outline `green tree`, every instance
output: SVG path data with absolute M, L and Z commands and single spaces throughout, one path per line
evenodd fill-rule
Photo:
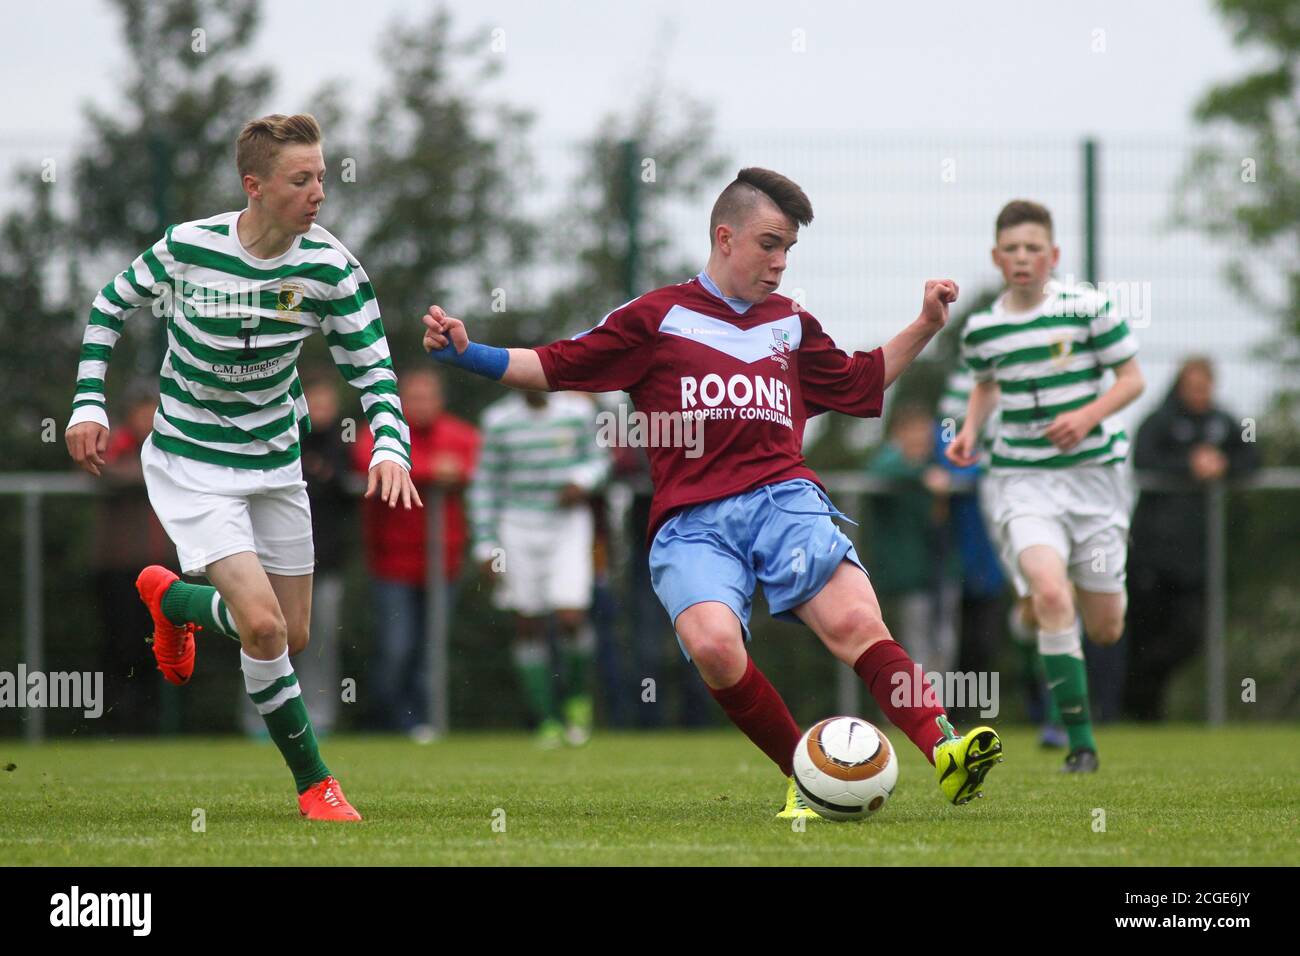
M 419 317 L 432 302 L 456 303 L 457 313 L 470 317 L 492 313 L 494 289 L 509 295 L 513 279 L 532 262 L 537 228 L 523 212 L 522 194 L 531 166 L 526 138 L 532 118 L 526 112 L 488 99 L 481 91 L 501 67 L 485 29 L 457 38 L 445 8 L 418 23 L 394 22 L 380 44 L 389 79 L 367 116 L 353 156 L 356 180 L 334 188 L 369 273 L 375 281 L 382 308 L 400 334 L 389 338 L 395 361 L 426 361 L 419 344 Z
M 1199 228 L 1231 250 L 1226 276 L 1233 289 L 1278 322 L 1277 336 L 1261 353 L 1279 363 L 1289 384 L 1300 365 L 1300 212 L 1300 90 L 1297 73 L 1300 50 L 1300 7 L 1292 0 L 1217 0 L 1218 8 L 1231 29 L 1234 43 L 1262 55 L 1258 66 L 1242 78 L 1212 87 L 1196 104 L 1193 117 L 1207 130 L 1204 142 L 1196 149 L 1179 191 L 1178 216 L 1183 224 Z M 1289 428 L 1268 429 L 1274 435 L 1290 431 L 1294 445 L 1297 392 L 1292 386 L 1273 411 Z M 1300 450 L 1291 446 L 1289 457 Z
M 1300 367 L 1300 113 L 1300 6 L 1293 0 L 1215 0 L 1236 45 L 1256 53 L 1255 67 L 1241 78 L 1214 86 L 1196 104 L 1193 115 L 1206 132 L 1183 177 L 1176 211 L 1182 224 L 1201 229 L 1231 251 L 1225 276 L 1235 292 L 1277 321 L 1276 336 L 1260 349 L 1260 357 L 1278 367 L 1283 384 L 1272 405 L 1257 424 L 1264 460 L 1277 465 L 1300 463 L 1300 390 L 1295 385 Z M 1300 531 L 1300 514 L 1294 492 L 1254 492 L 1233 498 L 1228 517 L 1229 658 L 1236 673 L 1257 675 L 1259 708 L 1250 708 L 1254 716 L 1275 718 L 1294 713 L 1300 698 L 1300 660 L 1294 643 L 1298 607 L 1292 583 L 1300 571 L 1293 544 Z M 1193 673 L 1183 683 L 1183 705 L 1198 714 L 1201 674 Z M 1259 573 L 1258 554 L 1272 556 L 1268 573 Z
M 657 89 L 642 96 L 628 113 L 608 115 L 597 121 L 595 133 L 581 145 L 581 164 L 563 208 L 553 216 L 559 243 L 550 250 L 556 264 L 569 271 L 569 280 L 551 295 L 544 309 L 526 328 L 531 338 L 548 339 L 590 327 L 611 309 L 643 292 L 693 276 L 702 267 L 707 241 L 707 211 L 700 203 L 712 200 L 729 163 L 714 147 L 712 110 L 697 100 Z M 690 206 L 699 225 L 699 244 L 691 254 L 677 248 L 671 218 L 673 210 Z
M 131 258 L 158 238 L 165 226 L 243 205 L 242 191 L 233 164 L 233 143 L 244 122 L 258 113 L 273 84 L 269 68 L 248 68 L 248 50 L 258 22 L 258 0 L 113 0 L 120 13 L 130 69 L 124 80 L 122 102 L 108 108 L 92 105 L 85 110 L 91 139 L 75 170 L 76 215 L 73 232 L 81 250 L 108 250 Z
M 0 419 L 0 440 L 6 450 L 6 468 L 15 470 L 66 465 L 62 434 L 71 398 L 70 374 L 74 370 L 81 333 L 60 289 L 78 286 L 75 261 L 64 254 L 67 246 L 66 228 L 54 209 L 54 184 L 33 176 L 23 182 L 28 201 L 26 207 L 7 214 L 0 228 L 0 333 L 6 372 L 0 379 L 0 401 L 7 412 Z
M 73 185 L 75 216 L 69 220 L 68 233 L 75 256 L 95 264 L 84 269 L 90 288 L 72 289 L 71 309 L 81 327 L 93 292 L 160 237 L 167 226 L 243 206 L 242 190 L 233 163 L 233 144 L 244 123 L 258 113 L 273 84 L 269 69 L 248 69 L 247 56 L 258 23 L 258 0 L 169 0 L 160 4 L 137 0 L 113 0 L 121 19 L 129 69 L 123 80 L 120 101 L 110 106 L 91 104 L 84 111 L 90 134 L 87 147 L 74 164 Z M 126 328 L 115 350 L 107 384 L 111 422 L 118 395 L 135 382 L 152 385 L 166 340 L 164 326 L 139 314 Z M 76 361 L 74 353 L 60 368 L 58 379 L 70 382 Z

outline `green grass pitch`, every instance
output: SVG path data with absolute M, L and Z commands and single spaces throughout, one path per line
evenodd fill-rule
M 324 756 L 367 821 L 356 826 L 309 823 L 299 819 L 287 771 L 272 745 L 226 739 L 55 742 L 33 747 L 11 739 L 0 741 L 0 861 L 21 865 L 446 865 L 973 865 L 1295 865 L 1300 862 L 1300 732 L 1293 728 L 1101 728 L 1102 773 L 1082 778 L 1059 774 L 1060 753 L 1040 751 L 1029 728 L 1005 730 L 1007 760 L 988 776 L 985 799 L 960 809 L 943 803 L 929 766 L 895 729 L 891 734 L 902 760 L 899 785 L 889 805 L 874 820 L 850 825 L 810 821 L 802 833 L 772 816 L 784 795 L 784 781 L 739 732 L 602 734 L 581 751 L 538 752 L 524 735 L 462 734 L 424 747 L 395 738 L 351 737 L 325 740 Z M 203 810 L 204 831 L 195 832 L 196 810 Z

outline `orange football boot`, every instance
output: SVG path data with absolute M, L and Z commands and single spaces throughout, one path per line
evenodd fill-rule
M 306 791 L 300 794 L 298 798 L 301 815 L 311 820 L 344 821 L 361 821 L 362 817 L 349 803 L 343 793 L 337 780 L 331 775 L 313 785 Z
M 194 635 L 197 628 L 193 623 L 177 625 L 168 620 L 161 608 L 162 596 L 179 577 L 160 565 L 151 565 L 142 570 L 136 581 L 137 591 L 149 610 L 153 621 L 152 649 L 160 671 L 167 680 L 176 685 L 186 684 L 193 673 L 195 653 Z

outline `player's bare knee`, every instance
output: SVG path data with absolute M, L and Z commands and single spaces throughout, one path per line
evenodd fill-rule
M 717 631 L 697 634 L 689 641 L 683 641 L 692 660 L 707 683 L 715 687 L 732 685 L 743 676 L 747 661 L 747 655 L 743 642 L 734 635 Z
M 845 606 L 838 611 L 829 623 L 827 644 L 836 657 L 851 666 L 868 647 L 882 640 L 890 639 L 891 635 L 882 618 L 878 607 L 868 603 Z
M 1122 619 L 1107 619 L 1090 629 L 1088 633 L 1089 638 L 1095 643 L 1102 646 L 1109 646 L 1115 644 L 1122 638 L 1124 631 L 1124 623 Z
M 1068 585 L 1052 582 L 1036 587 L 1033 594 L 1033 608 L 1035 616 L 1040 622 L 1058 621 L 1063 618 L 1068 619 L 1074 617 L 1074 605 L 1072 593 Z
M 249 642 L 258 647 L 268 650 L 286 645 L 288 640 L 288 629 L 283 616 L 274 611 L 257 611 L 248 615 L 247 638 Z

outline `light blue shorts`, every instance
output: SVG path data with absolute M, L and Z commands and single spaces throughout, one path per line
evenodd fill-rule
M 832 516 L 841 516 L 818 486 L 805 479 L 793 479 L 683 509 L 667 520 L 656 533 L 649 559 L 654 590 L 673 622 L 686 609 L 700 602 L 713 601 L 728 605 L 739 619 L 746 642 L 750 639 L 749 622 L 755 585 L 761 583 L 773 618 L 799 622 L 791 610 L 811 599 L 823 588 L 842 561 L 848 560 L 865 571 L 851 541 L 834 522 Z

